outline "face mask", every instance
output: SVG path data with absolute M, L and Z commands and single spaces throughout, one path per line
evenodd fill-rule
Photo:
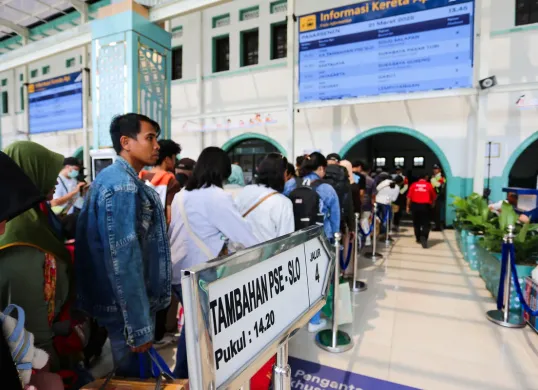
M 354 181 L 357 185 L 358 184 L 360 180 L 360 176 L 358 174 L 354 173 L 353 174 Z
M 79 171 L 75 170 L 73 170 L 69 172 L 68 175 L 70 178 L 75 179 L 79 176 Z

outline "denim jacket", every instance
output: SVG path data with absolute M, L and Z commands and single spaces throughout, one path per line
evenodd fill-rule
M 154 332 L 154 313 L 169 306 L 171 294 L 171 258 L 166 226 L 164 211 L 157 193 L 138 179 L 136 172 L 125 159 L 119 157 L 115 163 L 101 172 L 92 184 L 77 223 L 75 272 L 77 285 L 77 306 L 97 318 L 123 317 L 127 344 L 131 346 L 139 346 L 153 340 Z

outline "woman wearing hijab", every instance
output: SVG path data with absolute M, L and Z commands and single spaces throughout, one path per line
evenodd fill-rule
M 30 209 L 39 205 L 45 198 L 30 179 L 13 160 L 4 153 L 0 151 L 0 187 L 3 189 L 0 193 L 0 236 L 4 235 L 7 222 Z M 3 334 L 0 326 L 0 376 L 2 379 L 2 383 L 10 389 L 22 389 L 20 376 L 14 363 L 14 356 Z M 54 374 L 46 372 L 39 371 L 32 375 L 30 381 L 30 385 L 25 386 L 25 390 L 35 389 L 36 387 L 40 390 L 51 389 L 63 389 L 63 384 L 60 377 Z M 4 309 L 8 302 L 0 302 L 0 310 Z M 7 287 L 0 285 L 0 291 Z
M 232 198 L 235 198 L 236 196 L 242 189 L 245 185 L 244 177 L 242 168 L 235 164 L 231 164 L 231 174 L 227 180 L 223 188 L 225 191 L 231 194 Z
M 67 300 L 69 288 L 69 270 L 71 262 L 69 253 L 66 249 L 61 234 L 61 225 L 45 202 L 35 205 L 35 196 L 29 209 L 23 213 L 10 219 L 6 225 L 5 232 L 0 238 L 0 301 L 6 301 L 5 293 L 8 288 L 12 302 L 22 307 L 26 314 L 26 329 L 34 334 L 36 347 L 43 349 L 51 355 L 51 369 L 56 369 L 54 356 L 52 323 L 56 315 Z M 19 166 L 37 189 L 40 198 L 52 199 L 58 174 L 63 166 L 64 156 L 53 152 L 38 144 L 27 141 L 21 141 L 12 144 L 5 149 L 5 153 Z M 19 183 L 22 179 L 18 176 L 7 188 Z

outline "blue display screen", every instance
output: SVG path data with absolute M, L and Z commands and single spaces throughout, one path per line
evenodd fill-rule
M 65 130 L 78 129 L 82 128 L 82 72 L 77 72 L 66 75 L 30 84 L 28 88 L 29 104 L 29 130 L 32 134 Z
M 375 1 L 371 0 L 348 6 L 328 10 L 299 17 L 299 98 L 301 102 L 350 98 L 391 93 L 406 93 L 422 91 L 473 87 L 473 41 L 474 0 L 395 0 Z

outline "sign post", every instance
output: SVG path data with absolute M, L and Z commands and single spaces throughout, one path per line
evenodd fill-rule
M 237 389 L 250 379 L 270 358 L 277 354 L 277 363 L 273 370 L 274 374 L 275 389 L 290 389 L 291 375 L 287 360 L 287 344 L 290 337 L 310 320 L 325 304 L 335 256 L 324 235 L 322 227 L 314 226 L 236 253 L 227 257 L 213 260 L 183 271 L 182 286 L 184 301 L 186 335 L 190 385 L 193 390 L 204 389 Z

